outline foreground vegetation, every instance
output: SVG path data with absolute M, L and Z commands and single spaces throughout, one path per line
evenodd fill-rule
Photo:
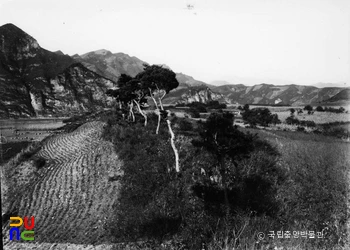
M 199 249 L 204 244 L 209 249 L 268 249 L 265 247 L 286 247 L 290 249 L 345 249 L 347 236 L 346 231 L 347 211 L 348 173 L 346 167 L 350 164 L 348 155 L 349 149 L 348 144 L 324 140 L 318 141 L 302 140 L 302 136 L 295 140 L 288 139 L 288 133 L 284 136 L 265 131 L 257 136 L 232 126 L 232 116 L 223 114 L 212 114 L 206 123 L 196 124 L 187 119 L 170 118 L 177 136 L 176 145 L 179 150 L 181 171 L 177 173 L 174 169 L 174 161 L 164 120 L 158 135 L 153 132 L 158 123 L 156 117 L 148 117 L 148 127 L 143 126 L 141 117 L 136 116 L 136 122 L 128 122 L 119 117 L 110 117 L 103 136 L 114 143 L 116 152 L 124 163 L 122 167 L 124 174 L 121 178 L 122 187 L 119 200 L 115 207 L 115 216 L 111 221 L 111 232 L 116 242 L 123 241 L 150 240 L 157 242 L 170 242 L 174 246 L 181 246 L 191 249 Z M 320 239 L 299 238 L 285 239 L 270 238 L 266 235 L 271 231 L 305 231 L 324 232 L 324 237 Z M 257 235 L 261 231 L 267 236 L 262 240 L 258 240 Z
M 265 139 L 234 126 L 234 115 L 221 110 L 219 103 L 213 103 L 212 107 L 217 108 L 219 113 L 213 113 L 203 122 L 195 123 L 191 120 L 178 118 L 163 108 L 162 100 L 166 94 L 178 85 L 173 72 L 156 65 L 151 66 L 145 65 L 145 71 L 133 77 L 122 75 L 118 82 L 119 89 L 107 92 L 118 102 L 116 115 L 108 119 L 104 134 L 104 138 L 113 142 L 117 154 L 123 162 L 120 194 L 110 226 L 111 234 L 116 242 L 121 241 L 152 240 L 160 244 L 170 240 L 172 247 L 186 249 L 263 249 L 298 246 L 302 249 L 322 249 L 341 248 L 347 246 L 346 223 L 348 216 L 347 196 L 348 190 L 348 144 L 331 144 L 321 141 L 290 140 L 286 137 L 271 133 L 264 134 Z M 282 123 L 276 114 L 272 114 L 268 108 L 250 109 L 248 104 L 241 108 L 243 120 L 253 128 L 260 126 L 266 127 Z M 264 237 L 271 231 L 278 232 L 303 232 L 319 234 L 323 237 L 312 238 L 294 237 L 289 239 Z M 196 103 L 189 107 L 189 115 L 197 117 L 199 112 L 209 107 Z M 154 113 L 142 111 L 146 97 L 152 98 L 155 107 Z M 309 126 L 311 122 L 298 122 L 303 126 Z M 333 150 L 326 150 L 331 145 Z

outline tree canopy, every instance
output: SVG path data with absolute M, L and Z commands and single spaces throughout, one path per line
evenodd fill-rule
M 176 74 L 171 70 L 158 65 L 146 65 L 145 63 L 144 67 L 144 71 L 139 73 L 135 78 L 136 79 L 141 82 L 141 88 L 145 89 L 151 89 L 151 91 L 157 91 L 164 90 L 166 94 L 170 92 L 172 90 L 178 87 L 179 84 L 176 78 Z

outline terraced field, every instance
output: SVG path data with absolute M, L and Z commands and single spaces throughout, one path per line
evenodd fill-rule
M 35 216 L 35 241 L 31 243 L 19 243 L 15 241 L 9 241 L 9 228 L 8 223 L 3 229 L 5 249 L 43 249 L 38 246 L 44 245 L 49 249 L 85 249 L 80 247 L 76 248 L 67 248 L 58 243 L 89 244 L 95 245 L 109 242 L 109 237 L 107 228 L 113 205 L 118 197 L 119 182 L 115 179 L 121 175 L 120 168 L 120 162 L 114 152 L 112 144 L 101 139 L 104 123 L 95 121 L 83 125 L 71 133 L 58 135 L 50 138 L 36 155 L 45 159 L 46 163 L 20 198 L 10 203 L 5 211 L 18 211 L 18 216 Z M 87 247 L 86 249 L 94 249 Z

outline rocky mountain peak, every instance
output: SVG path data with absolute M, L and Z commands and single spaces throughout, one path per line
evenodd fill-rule
M 32 37 L 16 26 L 10 23 L 4 25 L 0 27 L 0 49 L 5 57 L 3 60 L 14 56 L 18 59 L 27 58 L 35 56 L 35 54 L 40 48 L 38 42 Z
M 99 50 L 93 51 L 86 53 L 82 55 L 80 55 L 80 57 L 85 59 L 86 58 L 100 56 L 111 56 L 112 54 L 113 53 L 105 49 L 101 49 Z
M 76 62 L 70 57 L 60 52 L 51 52 L 40 47 L 37 41 L 32 37 L 11 23 L 0 27 L 0 90 L 0 117 L 10 118 L 11 117 L 22 117 L 71 114 L 78 112 L 92 110 L 98 110 L 111 105 L 112 101 L 105 93 L 107 89 L 113 87 L 113 82 L 91 71 L 81 64 Z

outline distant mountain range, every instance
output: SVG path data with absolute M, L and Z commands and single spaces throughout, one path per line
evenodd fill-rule
M 7 24 L 0 27 L 0 117 L 8 117 L 48 115 L 65 115 L 83 111 L 98 110 L 113 105 L 113 100 L 105 95 L 106 90 L 113 87 L 122 73 L 134 76 L 143 70 L 144 61 L 123 53 L 113 53 L 105 49 L 72 56 L 64 55 L 61 51 L 51 52 L 41 48 L 36 40 L 13 24 Z M 163 102 L 170 104 L 187 103 L 195 101 L 204 102 L 215 100 L 229 104 L 279 104 L 300 105 L 325 102 L 332 103 L 349 102 L 349 89 L 338 87 L 331 87 L 319 88 L 311 86 L 259 84 L 252 86 L 247 86 L 240 84 L 233 85 L 223 81 L 208 84 L 182 73 L 177 73 L 176 76 L 180 84 L 176 90 L 171 91 Z
M 129 55 L 122 53 L 117 53 L 113 54 L 109 51 L 102 49 L 101 50 L 90 52 L 79 56 L 77 54 L 73 56 L 73 59 L 80 62 L 89 69 L 112 80 L 116 82 L 121 74 L 127 74 L 134 77 L 143 70 L 143 64 L 147 63 L 135 57 L 130 57 Z
M 259 104 L 302 105 L 312 103 L 319 103 L 332 97 L 344 89 L 339 87 L 323 88 L 319 88 L 311 86 L 303 86 L 291 84 L 285 85 L 260 84 L 252 86 L 247 86 L 240 84 L 232 85 L 225 81 L 216 81 L 209 84 L 197 80 L 192 77 L 182 73 L 176 73 L 176 77 L 180 84 L 178 88 L 172 91 L 163 101 L 168 104 L 187 103 L 195 101 L 206 102 L 216 100 L 230 104 L 242 104 L 246 103 L 255 104 Z M 134 76 L 143 70 L 142 66 L 145 62 L 137 58 L 121 53 L 114 54 L 106 50 L 99 50 L 80 55 L 73 56 L 74 59 L 82 63 L 90 69 L 104 76 L 116 81 L 122 72 Z

